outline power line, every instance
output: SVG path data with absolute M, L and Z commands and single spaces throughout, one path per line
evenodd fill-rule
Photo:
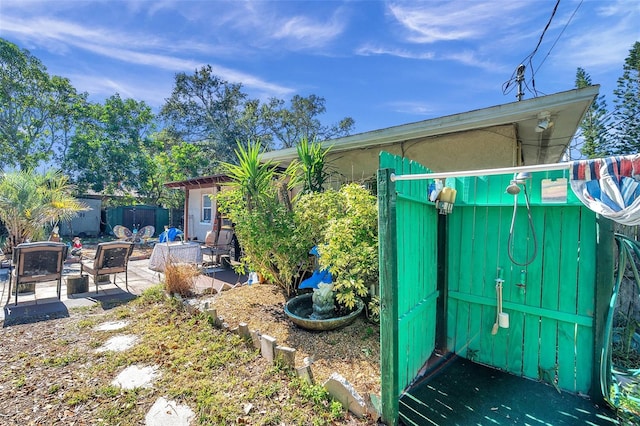
M 552 50 L 553 50 L 565 31 L 566 29 L 581 6 L 584 0 L 580 0 L 579 4 L 577 6 L 563 27 L 561 31 L 545 56 L 541 62 L 536 69 L 534 73 L 538 71 L 544 63 L 549 56 Z
M 551 15 L 544 28 L 533 51 L 522 60 L 510 78 L 502 86 L 504 95 L 508 94 L 514 90 L 515 88 L 514 82 L 518 81 L 518 70 L 522 65 L 526 63 L 531 73 L 531 77 L 528 81 L 524 80 L 524 85 L 528 91 L 532 93 L 536 98 L 540 93 L 535 86 L 535 76 L 537 72 L 549 56 L 551 52 L 555 47 L 562 36 L 583 2 L 583 0 L 581 0 L 566 23 L 565 24 L 553 43 L 551 47 L 537 68 L 534 71 L 533 64 L 533 59 L 542 43 L 543 39 L 553 20 L 557 12 L 561 0 L 557 0 L 552 11 Z M 519 82 L 523 82 L 521 78 Z M 519 100 L 522 96 L 518 96 Z

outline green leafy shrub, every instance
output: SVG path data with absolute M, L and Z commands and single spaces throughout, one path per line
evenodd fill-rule
M 348 184 L 339 189 L 343 214 L 331 218 L 324 233 L 324 242 L 318 246 L 320 255 L 319 263 L 322 268 L 329 268 L 334 278 L 334 288 L 338 304 L 350 310 L 355 307 L 357 297 L 365 297 L 369 296 L 371 286 L 375 287 L 378 281 L 378 255 L 377 212 L 376 199 L 368 190 L 357 184 Z
M 244 271 L 250 270 L 260 273 L 269 281 L 281 287 L 287 295 L 291 294 L 309 268 L 308 253 L 310 242 L 297 232 L 294 216 L 286 191 L 282 191 L 283 183 L 277 180 L 278 176 L 270 163 L 262 163 L 260 159 L 260 146 L 258 141 L 248 143 L 247 149 L 239 145 L 236 151 L 240 165 L 225 164 L 225 168 L 233 180 L 232 190 L 220 193 L 217 197 L 219 210 L 234 222 L 236 235 L 243 249 L 240 269 Z
M 227 171 L 234 181 L 233 189 L 217 194 L 218 209 L 235 223 L 235 231 L 243 250 L 240 269 L 255 271 L 263 275 L 268 281 L 281 287 L 289 297 L 314 267 L 309 257 L 309 250 L 316 245 L 320 254 L 319 267 L 329 268 L 334 278 L 334 289 L 339 307 L 349 311 L 355 309 L 357 298 L 370 298 L 369 311 L 375 316 L 379 311 L 379 299 L 375 297 L 378 279 L 377 209 L 375 196 L 358 184 L 347 184 L 337 191 L 330 189 L 319 193 L 318 183 L 322 181 L 319 170 L 310 166 L 316 164 L 312 159 L 319 157 L 323 160 L 328 150 L 321 150 L 319 144 L 301 144 L 300 151 L 307 156 L 308 167 L 304 168 L 305 190 L 291 203 L 284 188 L 283 175 L 278 175 L 270 163 L 261 164 L 259 142 L 250 142 L 246 148 L 239 146 L 236 152 L 239 159 L 239 165 L 226 165 Z

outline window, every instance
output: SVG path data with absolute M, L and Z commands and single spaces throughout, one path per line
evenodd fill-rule
M 210 197 L 209 194 L 203 194 L 202 199 L 202 205 L 201 222 L 204 223 L 211 223 L 212 213 L 212 202 Z

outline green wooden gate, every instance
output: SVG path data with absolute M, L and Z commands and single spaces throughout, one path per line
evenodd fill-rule
M 580 203 L 569 189 L 566 202 L 558 203 L 541 202 L 541 180 L 562 178 L 563 171 L 534 173 L 529 186 L 533 233 L 528 221 L 524 197 L 520 195 L 513 232 L 514 248 L 510 254 L 508 247 L 515 198 L 505 191 L 514 175 L 483 176 L 448 179 L 446 184 L 457 189 L 458 195 L 452 214 L 439 217 L 433 203 L 427 201 L 427 180 L 390 181 L 391 173 L 402 175 L 428 172 L 421 165 L 382 152 L 378 179 L 381 292 L 381 363 L 383 420 L 389 424 L 397 422 L 398 399 L 428 360 L 436 346 L 437 325 L 446 325 L 446 349 L 460 356 L 508 371 L 516 375 L 549 382 L 564 390 L 597 395 L 602 335 L 613 278 L 613 229 L 610 221 L 600 219 Z M 496 285 L 498 277 L 503 277 L 503 311 L 509 314 L 509 326 L 492 333 L 497 311 Z M 520 266 L 516 264 L 531 258 L 532 263 Z
M 437 212 L 427 198 L 427 181 L 400 182 L 390 186 L 389 175 L 392 169 L 399 174 L 412 174 L 429 172 L 422 165 L 411 161 L 382 153 L 380 160 L 382 170 L 378 176 L 379 220 L 381 315 L 381 374 L 382 400 L 383 410 L 389 412 L 383 418 L 397 418 L 399 395 L 412 381 L 435 348 L 437 285 Z

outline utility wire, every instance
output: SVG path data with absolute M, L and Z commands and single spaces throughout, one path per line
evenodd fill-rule
M 542 64 L 550 54 L 552 49 L 554 48 L 562 34 L 582 3 L 582 0 L 576 9 L 558 37 L 556 39 L 551 48 L 541 63 L 535 71 L 533 68 L 533 58 L 537 52 L 547 31 L 548 30 L 560 4 L 560 0 L 557 0 L 550 17 L 543 30 L 533 51 L 523 59 L 520 63 L 521 64 L 527 63 L 529 68 L 531 71 L 531 88 L 525 80 L 525 86 L 534 96 L 538 96 L 538 92 L 535 86 L 535 74 Z M 517 72 L 520 65 L 513 72 L 510 79 L 503 83 L 503 94 L 505 95 L 511 92 L 515 89 L 515 85 L 511 85 L 516 81 Z
M 541 62 L 535 70 L 534 74 L 539 70 L 549 56 L 551 52 L 555 47 L 556 45 L 571 22 L 578 10 L 581 6 L 583 2 L 583 0 L 581 0 L 567 21 L 561 31 L 545 56 Z

